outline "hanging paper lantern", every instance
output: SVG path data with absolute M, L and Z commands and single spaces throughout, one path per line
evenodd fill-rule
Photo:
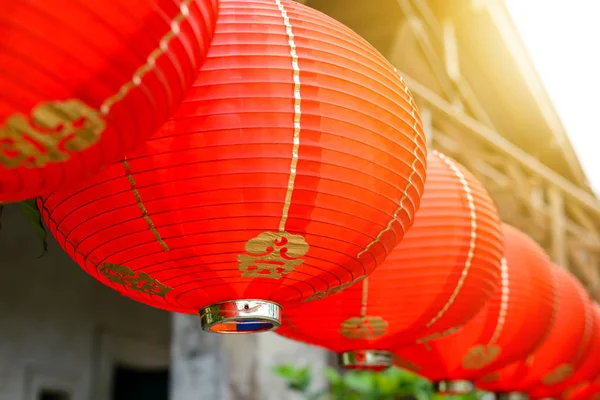
M 477 316 L 455 333 L 443 338 L 399 348 L 394 357 L 396 366 L 409 369 L 424 376 L 435 383 L 439 393 L 454 394 L 470 392 L 475 389 L 473 382 L 483 377 L 489 372 L 524 358 L 536 348 L 546 335 L 547 328 L 552 322 L 554 306 L 555 284 L 548 257 L 542 248 L 532 239 L 522 232 L 511 226 L 503 224 L 505 255 L 502 265 L 502 284 Z
M 548 335 L 541 345 L 526 358 L 501 369 L 490 373 L 477 382 L 480 388 L 501 394 L 500 398 L 510 398 L 527 395 L 537 388 L 555 385 L 562 382 L 571 376 L 577 367 L 583 360 L 592 339 L 593 313 L 591 304 L 588 300 L 588 294 L 574 276 L 564 269 L 554 264 L 550 264 L 554 273 L 558 288 L 554 311 L 555 319 L 553 324 L 548 325 Z M 526 336 L 527 332 L 522 332 L 522 336 Z
M 560 398 L 564 400 L 600 400 L 600 378 L 593 381 L 581 384 L 567 390 Z
M 597 303 L 592 302 L 593 315 L 592 326 L 592 333 L 590 338 L 590 342 L 584 355 L 584 358 L 576 368 L 572 376 L 560 383 L 553 385 L 537 387 L 529 393 L 531 399 L 540 399 L 554 397 L 558 398 L 563 393 L 567 392 L 569 389 L 584 385 L 589 385 L 596 377 L 600 375 L 600 309 Z M 582 341 L 581 346 L 586 348 L 586 343 Z
M 426 161 L 425 139 L 418 113 L 408 88 L 393 67 L 358 35 L 338 22 L 310 8 L 289 0 L 220 0 L 217 28 L 207 59 L 186 100 L 165 126 L 127 159 L 102 171 L 90 180 L 50 194 L 43 201 L 43 214 L 58 242 L 88 272 L 103 283 L 140 302 L 171 311 L 201 314 L 202 328 L 217 332 L 243 332 L 268 330 L 279 326 L 281 307 L 330 293 L 370 274 L 401 239 L 412 222 L 423 191 Z
M 152 1 L 68 0 L 40 0 L 28 1 L 0 0 L 0 93 L 0 202 L 19 201 L 35 197 L 66 183 L 72 183 L 119 159 L 157 130 L 180 102 L 192 83 L 204 58 L 213 33 L 217 11 L 217 0 L 156 0 Z
M 376 271 L 367 278 L 340 293 L 322 300 L 287 309 L 284 314 L 284 323 L 277 334 L 327 348 L 338 354 L 342 365 L 348 368 L 381 369 L 391 365 L 392 350 L 396 349 L 399 343 L 413 340 L 462 325 L 475 314 L 500 283 L 500 266 L 503 253 L 503 240 L 498 217 L 493 203 L 482 186 L 468 171 L 446 156 L 434 151 L 428 156 L 427 179 L 424 196 L 414 224 L 403 240 Z

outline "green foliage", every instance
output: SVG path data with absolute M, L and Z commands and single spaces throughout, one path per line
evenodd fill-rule
M 434 392 L 432 384 L 419 376 L 403 370 L 392 368 L 380 373 L 363 371 L 353 371 L 341 374 L 332 368 L 325 369 L 325 375 L 329 383 L 329 389 L 324 391 L 313 393 L 309 391 L 312 379 L 312 375 L 308 367 L 299 368 L 286 364 L 275 368 L 275 373 L 287 381 L 290 389 L 304 394 L 307 400 L 429 400 L 439 398 Z M 445 397 L 446 399 L 461 400 L 476 400 L 481 398 L 479 394 Z
M 48 246 L 47 242 L 48 234 L 46 229 L 43 223 L 43 220 L 40 211 L 37 206 L 35 199 L 31 199 L 18 203 L 21 211 L 26 217 L 30 223 L 34 230 L 41 244 L 43 250 L 41 255 L 37 258 L 40 258 L 46 255 L 48 251 Z M 0 204 L 0 231 L 2 228 L 1 219 L 4 205 Z
M 19 207 L 30 223 L 37 235 L 42 247 L 43 251 L 41 255 L 37 258 L 40 258 L 46 255 L 48 251 L 47 236 L 48 235 L 45 227 L 43 221 L 40 211 L 37 206 L 36 199 L 30 199 L 19 203 Z

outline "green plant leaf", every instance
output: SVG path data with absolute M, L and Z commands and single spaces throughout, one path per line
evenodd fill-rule
M 48 249 L 47 238 L 48 234 L 43 222 L 41 215 L 36 203 L 36 199 L 30 199 L 18 203 L 21 210 L 28 220 L 34 229 L 42 245 L 43 253 L 37 258 L 42 258 L 48 253 Z

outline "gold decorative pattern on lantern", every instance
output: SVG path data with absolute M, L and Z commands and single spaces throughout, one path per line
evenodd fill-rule
M 424 337 L 417 340 L 416 343 L 422 344 L 426 344 L 427 342 L 439 339 L 450 335 L 459 330 L 462 326 L 457 326 L 459 327 L 453 327 L 446 330 L 446 331 L 434 333 L 430 335 Z
M 500 374 L 497 372 L 493 372 L 483 376 L 480 380 L 482 382 L 486 382 L 490 383 L 492 382 L 496 382 L 500 380 Z
M 476 345 L 469 350 L 467 354 L 463 358 L 462 365 L 464 369 L 480 369 L 488 365 L 492 362 L 497 358 L 501 351 L 500 347 L 493 345 Z
M 553 385 L 561 382 L 568 378 L 572 374 L 574 370 L 573 366 L 569 364 L 562 364 L 556 368 L 552 371 L 545 375 L 540 381 L 545 385 Z
M 238 268 L 242 272 L 241 277 L 279 279 L 284 275 L 293 271 L 296 267 L 305 261 L 300 258 L 308 252 L 309 246 L 302 235 L 294 235 L 287 232 L 264 232 L 249 240 L 245 245 L 245 250 L 247 254 L 239 254 L 237 257 L 239 264 Z
M 410 370 L 411 371 L 417 373 L 419 372 L 421 368 L 416 364 L 411 361 L 403 359 L 403 358 L 395 354 L 393 356 L 393 364 L 404 369 Z
M 320 300 L 332 295 L 336 294 L 363 280 L 368 276 L 364 275 L 357 278 L 350 282 L 345 283 L 341 285 L 329 288 L 325 291 L 320 292 L 316 292 L 312 295 L 302 302 L 309 302 L 315 300 Z
M 147 210 L 142 201 L 135 179 L 132 174 L 130 165 L 126 157 L 122 162 L 125 169 L 126 175 L 137 204 L 139 208 L 143 218 L 148 225 L 151 232 L 164 251 L 170 251 L 168 246 L 159 233 L 149 215 Z
M 71 152 L 81 152 L 99 141 L 102 133 L 106 128 L 106 123 L 101 114 L 80 100 L 71 99 L 64 101 L 51 101 L 38 104 L 32 109 L 30 120 L 22 114 L 14 114 L 6 119 L 4 126 L 0 126 L 0 164 L 7 168 L 38 168 L 43 167 L 52 162 L 63 162 L 69 160 Z
M 141 292 L 148 295 L 154 295 L 164 297 L 173 289 L 164 285 L 144 272 L 138 273 L 125 266 L 111 263 L 104 263 L 99 269 L 101 273 L 107 277 L 112 283 L 123 285 L 130 290 Z
M 339 331 L 341 335 L 342 335 L 348 339 L 355 340 L 366 340 L 378 338 L 387 332 L 388 324 L 389 323 L 382 318 L 377 316 L 352 317 L 343 322 Z

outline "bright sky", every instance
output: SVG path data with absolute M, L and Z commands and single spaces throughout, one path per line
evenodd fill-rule
M 600 195 L 600 8 L 600 0 L 505 0 L 524 42 L 530 53 L 536 68 L 561 119 L 584 170 L 595 192 Z

